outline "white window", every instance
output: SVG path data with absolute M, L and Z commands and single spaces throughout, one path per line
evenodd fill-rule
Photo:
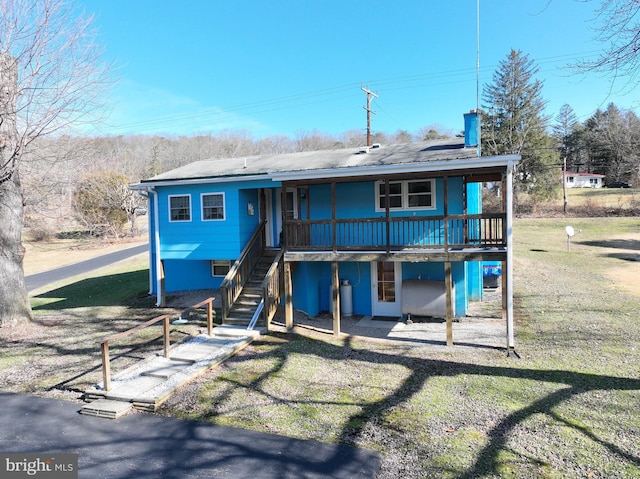
M 213 277 L 219 276 L 224 277 L 229 272 L 231 263 L 229 260 L 211 260 L 211 273 Z
M 169 218 L 171 222 L 191 221 L 191 199 L 190 195 L 173 195 L 169 197 Z
M 427 180 L 416 180 L 394 181 L 389 181 L 389 210 L 412 210 L 416 209 L 425 210 L 435 209 L 435 179 L 429 179 Z M 385 211 L 386 205 L 386 189 L 384 181 L 378 181 L 376 184 L 376 211 Z
M 223 220 L 225 219 L 225 202 L 224 193 L 206 193 L 201 195 L 202 215 L 202 221 Z

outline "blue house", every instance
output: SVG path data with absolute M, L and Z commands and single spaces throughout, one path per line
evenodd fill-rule
M 508 331 L 507 347 L 513 347 L 513 326 L 511 264 L 511 201 L 513 169 L 521 159 L 518 155 L 478 157 L 474 117 L 467 124 L 465 138 L 369 147 L 238 158 L 222 158 L 195 162 L 140 182 L 135 188 L 149 196 L 150 290 L 162 305 L 165 293 L 182 290 L 220 289 L 224 322 L 247 324 L 253 319 L 268 329 L 277 307 L 284 301 L 286 325 L 292 327 L 294 307 L 312 316 L 326 310 L 333 314 L 334 333 L 339 333 L 341 316 L 352 315 L 406 317 L 410 315 L 440 316 L 447 319 L 447 343 L 452 344 L 452 318 L 465 315 L 470 301 L 482 298 L 482 261 L 501 261 L 503 270 L 503 309 Z M 483 182 L 500 182 L 503 187 L 503 210 L 494 214 L 482 212 L 481 189 Z

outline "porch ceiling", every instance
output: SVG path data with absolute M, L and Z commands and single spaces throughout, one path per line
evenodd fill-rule
M 446 251 L 442 249 L 424 249 L 418 250 L 414 249 L 387 251 L 347 251 L 343 250 L 331 251 L 295 251 L 285 252 L 283 259 L 287 262 L 310 261 L 333 262 L 360 262 L 383 261 L 410 262 L 481 261 L 506 261 L 506 248 L 501 247 L 493 248 L 472 248 L 450 249 Z

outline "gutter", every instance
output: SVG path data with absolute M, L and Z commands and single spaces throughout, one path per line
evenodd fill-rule
M 425 162 L 384 165 L 371 165 L 359 167 L 346 167 L 311 170 L 303 170 L 283 172 L 275 172 L 268 175 L 273 181 L 304 180 L 309 179 L 342 178 L 360 176 L 402 174 L 411 173 L 465 170 L 471 168 L 481 168 L 505 166 L 512 169 L 522 158 L 518 154 L 508 155 L 467 158 L 460 160 L 445 160 Z
M 153 251 L 155 251 L 155 264 L 153 270 L 150 268 L 149 279 L 150 287 L 153 280 L 153 275 L 152 271 L 155 270 L 156 292 L 157 299 L 155 305 L 159 307 L 162 305 L 161 276 L 160 240 L 159 229 L 159 208 L 158 194 L 154 187 L 146 187 L 146 190 L 140 188 L 138 192 L 146 191 L 147 197 L 150 193 L 153 197 L 153 228 L 149 230 L 149 245 L 153 244 L 153 248 L 149 248 L 149 261 L 151 265 Z M 149 294 L 151 294 L 151 286 L 150 288 Z
M 147 200 L 147 204 L 150 200 L 149 195 L 149 189 L 129 188 L 136 190 L 139 195 L 145 197 Z M 152 268 L 149 268 L 149 288 L 148 295 L 151 295 L 152 293 L 151 285 L 153 280 L 153 272 Z M 151 245 L 153 238 L 151 229 L 148 228 L 148 239 L 149 245 Z M 151 260 L 151 248 L 149 248 L 149 263 Z

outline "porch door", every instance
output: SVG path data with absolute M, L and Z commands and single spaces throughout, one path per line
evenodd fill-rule
M 265 230 L 266 246 L 271 247 L 277 246 L 275 239 L 275 225 L 277 218 L 276 214 L 273 207 L 273 191 L 274 190 L 270 189 L 263 190 L 265 200 L 264 205 L 265 210 L 264 215 L 266 222 Z
M 401 299 L 402 271 L 400 262 L 371 262 L 372 291 L 372 314 L 375 316 L 401 316 Z
M 286 217 L 289 219 L 298 219 L 299 217 L 298 207 L 296 199 L 297 197 L 297 188 L 287 188 L 287 206 Z M 276 205 L 275 214 L 275 219 L 274 223 L 276 227 L 278 242 L 283 228 L 282 221 L 282 199 L 281 195 L 282 191 L 281 188 L 275 188 L 275 201 Z

